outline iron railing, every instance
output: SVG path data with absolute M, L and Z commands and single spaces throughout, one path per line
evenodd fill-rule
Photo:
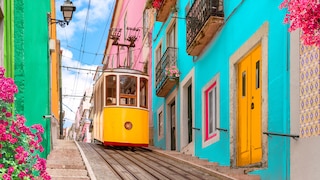
M 161 61 L 157 63 L 156 68 L 156 89 L 160 88 L 165 81 L 168 77 L 165 73 L 165 69 L 170 66 L 174 66 L 176 65 L 177 57 L 177 48 L 172 47 L 168 47 L 163 55 L 160 60 Z
M 188 48 L 202 28 L 203 26 L 210 17 L 211 16 L 215 16 L 222 17 L 224 16 L 223 7 L 223 0 L 196 0 L 188 12 L 186 19 L 187 17 L 187 48 Z

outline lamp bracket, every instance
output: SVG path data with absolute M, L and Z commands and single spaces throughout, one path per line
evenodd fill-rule
M 68 22 L 63 20 L 55 19 L 50 19 L 50 23 L 53 24 L 58 24 L 62 27 L 64 27 L 70 23 Z

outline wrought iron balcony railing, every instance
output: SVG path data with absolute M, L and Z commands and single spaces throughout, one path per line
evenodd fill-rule
M 168 47 L 167 49 L 161 58 L 160 62 L 157 63 L 156 68 L 156 94 L 159 96 L 164 97 L 176 83 L 177 82 L 172 83 L 171 81 L 171 84 L 168 80 L 169 77 L 166 74 L 166 69 L 167 67 L 176 66 L 177 56 L 177 48 L 172 47 Z
M 189 11 L 187 15 L 187 52 L 191 55 L 199 55 L 204 48 L 213 37 L 216 33 L 218 29 L 223 23 L 224 12 L 223 11 L 223 0 L 196 0 L 193 4 Z

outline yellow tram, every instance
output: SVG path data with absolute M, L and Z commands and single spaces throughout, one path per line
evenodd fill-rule
M 148 93 L 148 76 L 137 70 L 117 68 L 119 69 L 110 69 L 104 70 L 101 76 L 99 77 L 94 86 L 94 108 L 93 133 L 94 139 L 101 142 L 107 146 L 127 146 L 131 147 L 148 146 L 149 138 L 149 128 Z

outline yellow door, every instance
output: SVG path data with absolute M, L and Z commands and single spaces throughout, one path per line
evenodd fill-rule
M 238 95 L 238 106 L 237 129 L 237 166 L 244 166 L 261 162 L 262 156 L 262 144 L 261 137 L 262 139 L 261 118 L 261 63 L 261 45 L 259 45 L 244 58 L 240 62 L 238 65 L 238 87 L 237 91 Z

